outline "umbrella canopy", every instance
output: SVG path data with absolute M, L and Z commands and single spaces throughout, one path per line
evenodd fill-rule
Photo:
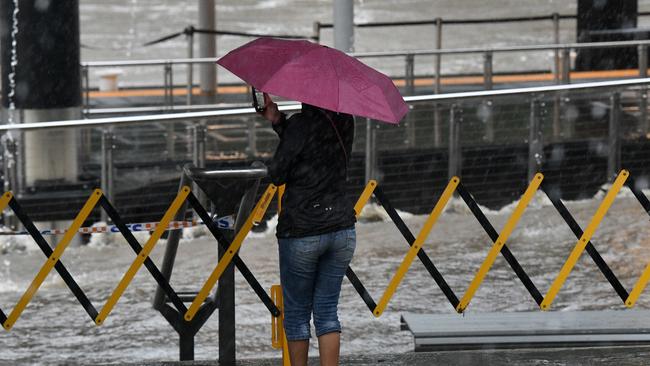
M 408 107 L 390 78 L 338 50 L 306 41 L 285 40 L 270 38 L 259 38 L 232 51 L 216 62 L 221 65 L 257 89 L 275 95 L 336 111 L 375 119 L 397 124 L 408 111 Z

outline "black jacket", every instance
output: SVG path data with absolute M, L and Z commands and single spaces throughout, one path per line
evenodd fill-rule
M 276 234 L 278 238 L 311 236 L 332 232 L 351 227 L 355 224 L 354 202 L 346 199 L 347 183 L 347 167 L 351 156 L 354 133 L 354 121 L 352 116 L 325 110 L 303 103 L 302 111 L 286 119 L 284 115 L 273 127 L 280 137 L 280 141 L 268 171 L 274 185 L 286 184 Z M 341 142 L 337 136 L 336 130 L 340 136 Z

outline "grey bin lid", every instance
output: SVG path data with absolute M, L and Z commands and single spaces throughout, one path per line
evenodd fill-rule
M 214 204 L 217 209 L 218 216 L 230 215 L 237 212 L 238 206 L 242 197 L 247 190 L 253 187 L 257 180 L 261 179 L 267 175 L 267 169 L 262 163 L 254 162 L 252 166 L 246 167 L 237 167 L 222 169 L 185 168 L 186 174 L 192 179 Z

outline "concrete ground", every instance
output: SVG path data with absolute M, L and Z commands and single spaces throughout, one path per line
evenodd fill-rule
M 341 365 L 368 366 L 372 365 L 393 366 L 470 365 L 508 366 L 513 365 L 542 365 L 546 366 L 573 365 L 595 365 L 638 366 L 650 364 L 650 346 L 612 346 L 605 347 L 561 348 L 486 350 L 429 352 L 377 355 L 359 355 L 342 357 Z M 170 362 L 136 363 L 122 364 L 126 366 L 218 366 L 218 361 L 187 361 L 185 362 Z M 280 359 L 247 359 L 236 362 L 238 366 L 273 366 L 282 364 Z M 312 358 L 308 365 L 318 365 L 318 358 Z

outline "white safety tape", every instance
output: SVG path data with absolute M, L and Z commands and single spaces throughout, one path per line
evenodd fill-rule
M 87 234 L 100 233 L 119 233 L 119 228 L 115 225 L 103 225 L 99 226 L 83 227 L 78 230 L 79 233 Z M 148 222 L 146 223 L 135 223 L 125 224 L 129 231 L 134 232 L 152 231 L 156 229 L 159 223 L 157 222 Z M 171 221 L 166 230 L 173 230 L 204 225 L 203 221 Z M 214 221 L 218 228 L 223 229 L 233 229 L 234 225 L 234 220 L 233 216 L 227 216 L 225 217 L 215 218 Z M 59 235 L 64 234 L 68 231 L 64 229 L 47 229 L 39 231 L 41 235 Z M 0 235 L 29 235 L 29 232 L 25 230 L 17 231 L 12 231 L 0 231 Z

